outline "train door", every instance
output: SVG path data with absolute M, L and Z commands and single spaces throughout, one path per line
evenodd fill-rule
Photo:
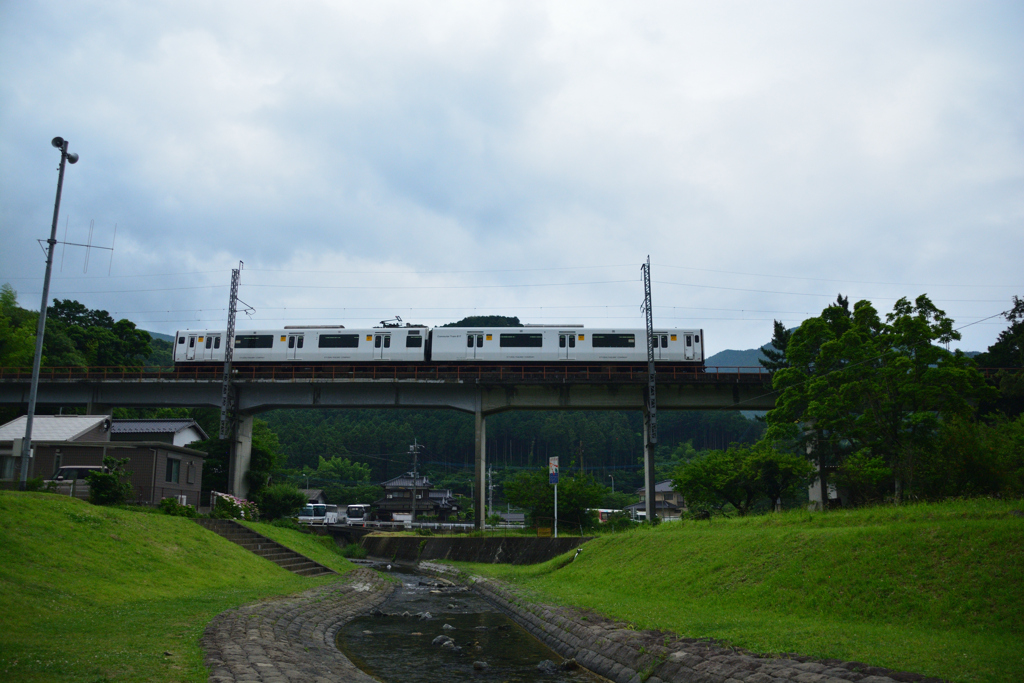
M 666 332 L 655 332 L 653 340 L 654 359 L 659 360 L 670 357 L 669 356 L 668 348 L 669 336 Z
M 386 360 L 390 359 L 391 339 L 391 333 L 376 333 L 374 336 L 374 359 Z
M 684 333 L 684 360 L 692 360 L 695 358 L 694 347 L 694 335 L 691 333 Z
M 574 360 L 577 336 L 574 331 L 565 332 L 559 331 L 559 341 L 558 356 L 560 360 Z
M 294 360 L 297 358 L 301 358 L 301 350 L 304 346 L 304 334 L 288 334 L 288 343 L 286 355 L 286 359 L 290 360 Z
M 221 348 L 221 335 L 207 335 L 204 342 L 202 352 L 202 358 L 205 360 L 213 360 L 215 353 Z
M 467 350 L 466 359 L 475 359 L 482 356 L 482 350 L 484 338 L 483 332 L 469 332 L 467 335 L 466 352 Z
M 197 335 L 191 333 L 188 337 L 188 341 L 185 354 L 185 360 L 195 360 L 197 339 Z

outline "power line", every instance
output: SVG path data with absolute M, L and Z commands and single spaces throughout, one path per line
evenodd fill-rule
M 664 281 L 654 281 L 658 284 L 721 290 L 757 293 L 767 293 L 794 296 L 816 297 L 821 298 L 827 297 L 830 298 L 834 296 L 833 294 L 819 294 L 781 291 L 745 288 L 740 288 L 689 283 L 684 283 Z M 1000 303 L 1005 299 L 948 299 L 944 298 L 940 301 L 963 303 Z M 883 301 L 895 301 L 902 297 L 873 297 L 860 297 L 858 298 Z
M 751 273 L 736 271 L 719 270 L 662 264 L 655 264 L 664 267 L 673 269 L 736 275 L 782 279 L 850 284 L 888 285 L 910 287 L 954 287 L 977 288 L 999 288 L 1024 289 L 1021 285 L 992 285 L 935 283 L 931 284 L 871 281 L 844 280 L 781 275 Z

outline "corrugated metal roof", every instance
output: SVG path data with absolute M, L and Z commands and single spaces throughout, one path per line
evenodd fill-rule
M 33 430 L 32 437 L 33 441 L 58 441 L 71 440 L 93 429 L 103 421 L 109 419 L 109 416 L 100 416 L 60 415 L 56 416 L 44 415 L 35 415 L 33 422 Z M 6 441 L 24 437 L 26 428 L 27 416 L 22 416 L 0 427 L 0 440 Z
M 163 419 L 123 419 L 113 420 L 111 433 L 116 434 L 178 433 L 190 427 L 195 428 L 205 440 L 208 436 L 194 420 L 186 418 L 165 418 Z

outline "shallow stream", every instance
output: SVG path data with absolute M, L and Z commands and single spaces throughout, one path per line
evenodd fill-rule
M 337 637 L 337 646 L 356 666 L 385 683 L 513 682 L 594 683 L 606 680 L 580 668 L 562 669 L 563 658 L 539 641 L 507 616 L 464 587 L 451 585 L 446 581 L 418 574 L 411 569 L 394 566 L 390 571 L 403 582 L 401 589 L 373 615 L 355 619 L 340 630 Z M 451 644 L 442 644 L 443 638 L 451 638 Z

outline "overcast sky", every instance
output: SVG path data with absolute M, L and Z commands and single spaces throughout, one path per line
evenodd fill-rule
M 770 339 L 773 318 L 793 327 L 843 293 L 887 312 L 898 297 L 926 293 L 962 326 L 1001 312 L 1024 286 L 1024 2 L 967 2 L 453 2 L 17 2 L 0 0 L 0 280 L 17 288 L 21 305 L 38 309 L 45 259 L 36 241 L 49 235 L 59 156 L 48 141 L 62 135 L 82 160 L 66 172 L 57 239 L 92 243 L 116 249 L 86 253 L 81 247 L 57 247 L 52 297 L 72 298 L 158 332 L 224 326 L 231 268 L 244 261 L 240 298 L 256 312 L 239 320 L 241 330 L 301 324 L 370 326 L 390 317 L 433 325 L 476 314 L 514 315 L 533 323 L 575 322 L 591 327 L 642 327 L 640 264 L 651 255 L 656 327 L 704 328 L 709 351 L 755 347 Z M 965 328 L 961 349 L 984 350 L 1007 324 L 997 318 Z

